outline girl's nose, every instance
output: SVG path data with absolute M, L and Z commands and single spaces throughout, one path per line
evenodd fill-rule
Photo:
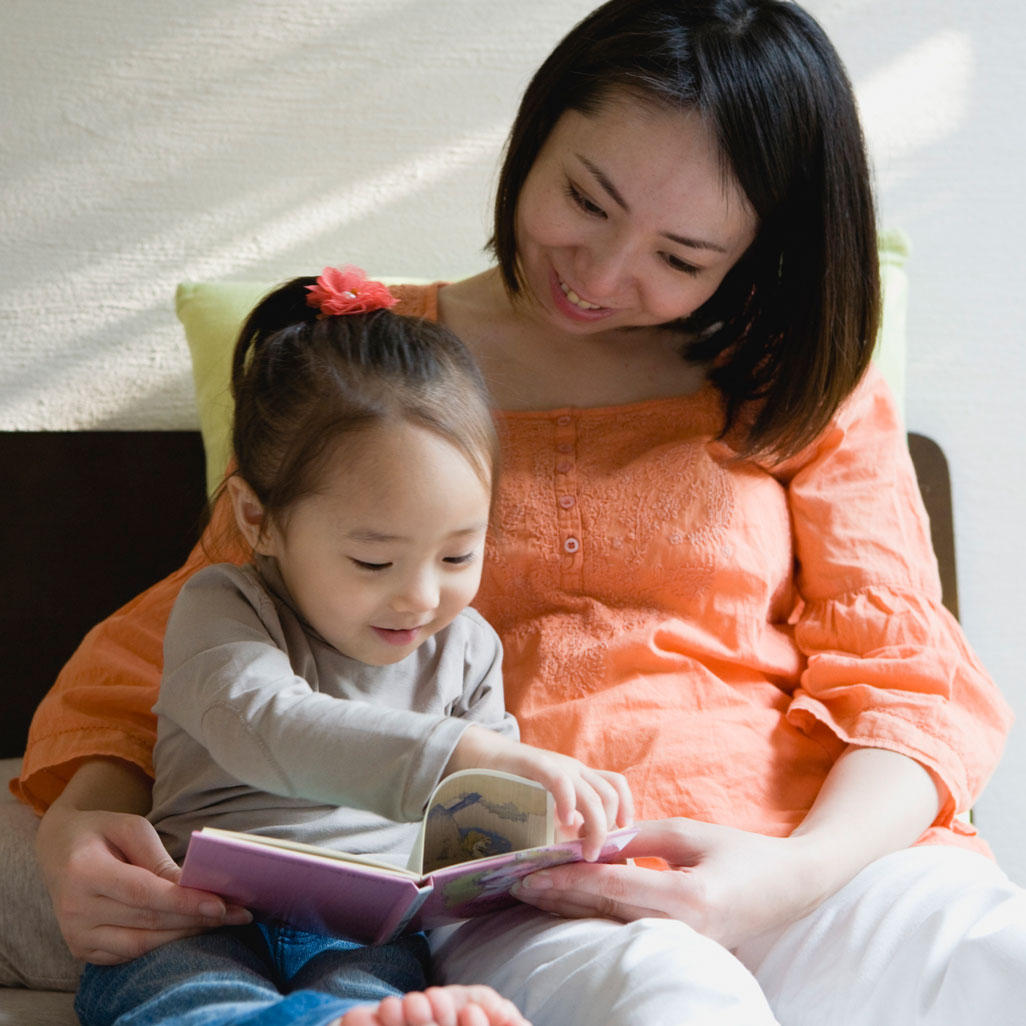
M 440 589 L 436 573 L 428 569 L 410 575 L 393 597 L 393 604 L 396 609 L 406 612 L 425 612 L 434 610 L 438 606 Z

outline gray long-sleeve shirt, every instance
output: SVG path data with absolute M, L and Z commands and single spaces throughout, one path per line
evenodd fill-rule
M 165 636 L 163 681 L 155 710 L 159 716 L 151 818 L 173 858 L 182 858 L 192 829 L 212 825 L 359 852 L 394 855 L 401 864 L 409 853 L 427 800 L 464 729 L 472 721 L 515 738 L 516 722 L 504 710 L 501 680 L 501 646 L 493 629 L 470 608 L 403 660 L 390 666 L 371 666 L 345 656 L 319 637 L 294 609 L 273 559 L 257 556 L 257 566 L 214 565 L 199 572 L 187 582 L 174 606 Z

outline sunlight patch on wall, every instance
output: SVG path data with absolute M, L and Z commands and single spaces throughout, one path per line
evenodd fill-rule
M 882 186 L 908 174 L 909 160 L 918 152 L 953 135 L 967 117 L 975 60 L 973 44 L 969 34 L 953 30 L 940 33 L 915 46 L 858 85 L 856 89 L 869 149 L 874 156 Z
M 262 216 L 255 209 L 244 227 L 246 248 L 260 253 L 262 259 L 271 259 L 317 237 L 327 234 L 343 237 L 338 230 L 364 217 L 387 217 L 388 207 L 411 195 L 429 192 L 462 168 L 491 163 L 503 144 L 507 128 L 506 123 L 498 123 L 442 143 L 391 166 L 378 175 L 340 187 L 338 191 L 290 206 L 285 214 L 271 218 Z M 211 249 L 189 262 L 185 268 L 185 277 L 192 279 L 215 278 L 238 273 L 242 248 L 238 239 Z M 275 205 L 258 202 L 257 207 Z

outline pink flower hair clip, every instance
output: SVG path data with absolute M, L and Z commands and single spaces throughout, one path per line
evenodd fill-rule
M 351 265 L 340 268 L 326 267 L 313 285 L 306 286 L 308 291 L 307 304 L 319 310 L 322 316 L 334 316 L 368 312 L 393 306 L 397 302 L 382 282 L 367 279 L 364 270 Z

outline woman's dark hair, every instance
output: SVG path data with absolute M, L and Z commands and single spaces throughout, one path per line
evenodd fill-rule
M 699 111 L 717 138 L 726 170 L 739 184 L 758 218 L 757 237 L 709 300 L 678 325 L 690 340 L 681 347 L 685 358 L 710 364 L 709 376 L 725 397 L 727 417 L 724 435 L 742 436 L 738 448 L 745 455 L 786 456 L 814 439 L 861 377 L 871 356 L 879 322 L 879 278 L 874 207 L 863 138 L 850 83 L 836 51 L 812 16 L 788 0 L 611 0 L 595 10 L 564 38 L 530 81 L 511 131 L 497 189 L 492 247 L 511 297 L 521 292 L 514 217 L 522 186 L 549 134 L 564 111 L 596 114 L 609 99 L 626 94 L 667 109 Z
M 322 316 L 307 304 L 308 288 L 316 278 L 296 278 L 266 296 L 251 312 L 239 335 L 232 361 L 232 391 L 235 403 L 232 439 L 238 474 L 250 485 L 270 519 L 283 519 L 292 503 L 318 489 L 325 463 L 343 439 L 383 423 L 408 422 L 432 431 L 458 448 L 489 490 L 498 457 L 498 446 L 488 394 L 476 364 L 460 340 L 437 323 L 398 315 L 384 309 L 362 314 Z

